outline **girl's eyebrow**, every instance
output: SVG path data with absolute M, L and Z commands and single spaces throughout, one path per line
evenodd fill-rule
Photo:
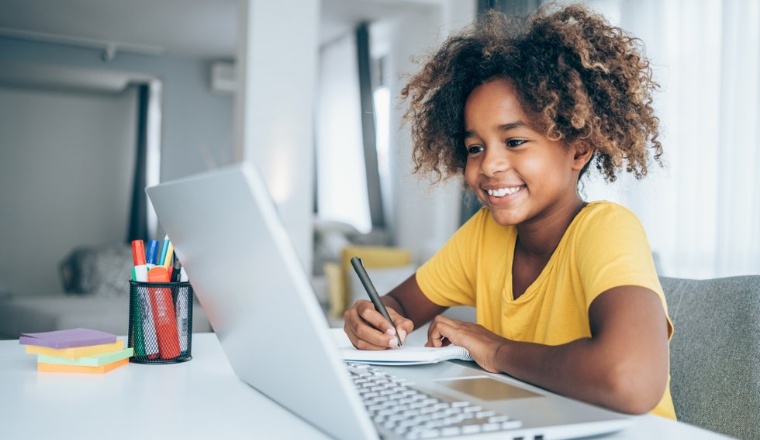
M 497 127 L 499 131 L 509 131 L 518 128 L 522 128 L 524 127 L 529 128 L 528 124 L 523 121 L 519 120 L 518 121 L 502 124 Z M 475 132 L 466 129 L 463 133 L 463 138 L 466 139 L 475 136 Z
M 527 127 L 529 126 L 523 121 L 519 120 L 514 122 L 503 124 L 498 127 L 500 131 L 507 131 L 518 128 Z

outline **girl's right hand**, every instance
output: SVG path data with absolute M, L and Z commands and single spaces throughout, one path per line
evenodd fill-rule
M 399 314 L 392 307 L 387 307 L 388 312 L 398 332 L 398 336 L 391 324 L 375 309 L 373 304 L 367 300 L 359 300 L 344 313 L 344 330 L 356 349 L 369 350 L 382 350 L 399 347 L 399 339 L 403 343 L 408 335 L 414 328 L 413 322 Z

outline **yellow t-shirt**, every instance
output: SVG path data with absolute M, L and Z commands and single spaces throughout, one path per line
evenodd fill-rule
M 433 302 L 441 306 L 470 305 L 476 308 L 477 322 L 493 332 L 511 340 L 552 345 L 558 345 L 591 336 L 588 312 L 591 303 L 600 294 L 616 286 L 633 285 L 649 288 L 660 297 L 668 320 L 668 337 L 672 335 L 673 328 L 644 229 L 635 215 L 622 206 L 608 202 L 592 202 L 582 209 L 571 223 L 545 267 L 534 282 L 515 301 L 512 291 L 511 271 L 517 234 L 516 227 L 497 225 L 487 208 L 483 208 L 458 230 L 442 249 L 417 270 L 416 279 L 423 293 Z M 665 393 L 652 413 L 672 419 L 676 418 L 670 392 L 670 376 Z

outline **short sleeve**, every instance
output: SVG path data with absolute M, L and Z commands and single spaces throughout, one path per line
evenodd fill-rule
M 427 298 L 438 305 L 446 307 L 458 305 L 475 305 L 475 273 L 477 266 L 476 262 L 480 243 L 479 237 L 483 236 L 484 224 L 490 214 L 487 210 L 481 208 L 470 220 L 460 227 L 444 246 L 430 259 L 419 268 L 416 274 L 416 279 L 420 288 Z
M 644 228 L 634 214 L 620 205 L 606 203 L 600 205 L 589 215 L 584 217 L 575 243 L 577 268 L 586 294 L 586 308 L 602 293 L 612 288 L 627 285 L 639 286 L 649 289 L 659 296 L 667 316 L 667 306 L 664 295 L 656 270 L 650 246 Z M 669 331 L 673 331 L 668 317 Z

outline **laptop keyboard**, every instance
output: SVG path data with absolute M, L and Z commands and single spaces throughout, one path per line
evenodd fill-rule
M 412 383 L 391 375 L 365 364 L 346 363 L 355 385 L 378 431 L 385 437 L 393 437 L 412 440 L 496 432 L 520 428 L 522 423 L 506 416 L 470 403 L 440 396 L 434 396 L 413 388 Z

